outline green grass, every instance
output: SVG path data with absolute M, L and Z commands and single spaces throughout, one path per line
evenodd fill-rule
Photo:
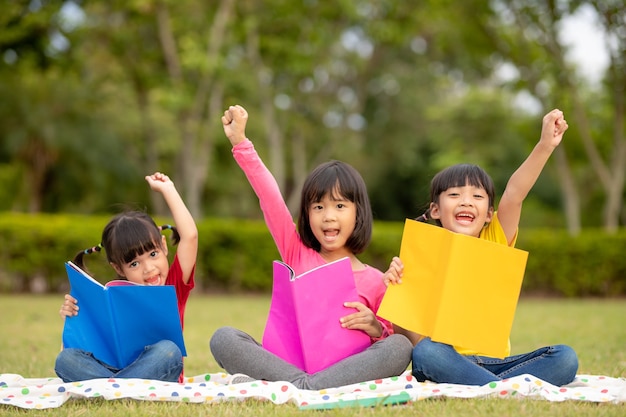
M 602 404 L 568 401 L 561 403 L 544 401 L 489 398 L 469 399 L 426 399 L 402 406 L 334 410 L 330 411 L 299 411 L 294 404 L 275 405 L 271 403 L 250 400 L 213 405 L 166 402 L 144 402 L 132 400 L 107 401 L 98 399 L 69 401 L 58 409 L 38 410 L 26 410 L 0 405 L 0 415 L 15 415 L 80 416 L 84 415 L 183 416 L 237 416 L 242 415 L 271 416 L 312 415 L 316 417 L 335 416 L 394 416 L 398 415 L 441 416 L 532 416 L 559 415 L 626 416 L 626 404 Z M 614 377 L 626 377 L 626 300 L 577 300 L 523 299 L 518 307 L 511 337 L 513 354 L 532 350 L 543 345 L 561 343 L 570 345 L 578 352 L 580 363 L 579 374 L 607 375 Z M 2 318 L 0 322 L 0 373 L 14 373 L 31 378 L 54 376 L 53 365 L 61 344 L 62 321 L 58 314 L 63 296 L 0 295 Z M 260 340 L 269 304 L 269 296 L 207 296 L 193 295 L 188 303 L 185 327 L 185 340 L 189 356 L 185 359 L 185 375 L 190 376 L 221 371 L 209 351 L 208 342 L 214 330 L 223 325 L 232 325 L 248 332 Z

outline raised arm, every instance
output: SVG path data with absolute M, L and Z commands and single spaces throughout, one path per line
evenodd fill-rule
M 526 159 L 510 178 L 498 205 L 498 218 L 502 226 L 509 244 L 516 234 L 521 214 L 522 203 L 537 180 L 545 165 L 555 148 L 559 145 L 568 125 L 561 110 L 554 109 L 543 117 L 541 136 L 539 141 Z
M 170 211 L 180 237 L 177 249 L 177 254 L 183 274 L 183 280 L 186 284 L 189 280 L 197 259 L 198 241 L 198 231 L 194 220 L 174 185 L 167 175 L 158 172 L 145 178 L 152 190 L 161 193 Z
M 221 119 L 225 134 L 233 147 L 242 142 L 246 139 L 245 128 L 247 123 L 248 115 L 247 111 L 241 105 L 236 105 L 234 106 L 230 106 L 229 109 L 224 112 L 224 115 Z
M 295 272 L 299 274 L 306 271 L 309 265 L 301 265 L 299 252 L 302 247 L 292 216 L 285 202 L 279 186 L 274 177 L 264 164 L 254 148 L 253 143 L 246 138 L 245 129 L 249 118 L 247 112 L 241 105 L 229 106 L 221 118 L 224 131 L 233 148 L 233 157 L 244 173 L 258 198 L 264 216 L 265 222 L 272 236 L 283 261 L 292 266 L 296 263 L 302 267 Z

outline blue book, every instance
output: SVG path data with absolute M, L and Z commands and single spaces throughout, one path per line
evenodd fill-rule
M 116 280 L 103 285 L 97 281 L 71 262 L 65 264 L 71 288 L 70 294 L 78 300 L 79 311 L 77 316 L 66 317 L 63 332 L 63 348 L 77 348 L 90 352 L 102 362 L 119 369 L 129 366 L 142 352 L 145 346 L 150 345 L 162 340 L 169 340 L 177 344 L 184 356 L 186 355 L 175 290 L 174 286 L 145 286 L 122 280 Z

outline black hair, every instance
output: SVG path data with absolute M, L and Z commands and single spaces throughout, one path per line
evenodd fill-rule
M 365 182 L 357 170 L 350 165 L 344 162 L 333 160 L 316 167 L 306 179 L 302 189 L 298 225 L 298 231 L 303 243 L 307 246 L 319 252 L 321 248 L 321 244 L 315 237 L 312 231 L 309 220 L 309 212 L 311 204 L 320 201 L 327 194 L 333 199 L 345 198 L 356 205 L 356 221 L 354 231 L 346 242 L 346 247 L 354 254 L 362 253 L 367 247 L 371 240 L 373 216 Z
M 166 229 L 172 230 L 172 238 L 174 246 L 179 242 L 180 237 L 175 227 L 170 225 L 157 226 L 153 219 L 145 213 L 140 211 L 128 211 L 119 214 L 109 221 L 103 230 L 100 244 L 77 253 L 73 261 L 80 269 L 85 269 L 83 256 L 95 252 L 100 252 L 103 248 L 106 253 L 108 262 L 120 266 L 133 260 L 136 256 L 155 249 L 161 248 L 161 230 Z
M 436 174 L 431 181 L 430 192 L 430 202 L 438 205 L 440 194 L 453 187 L 461 187 L 467 185 L 482 188 L 487 192 L 489 204 L 489 208 L 494 207 L 495 193 L 495 187 L 492 178 L 488 175 L 486 171 L 477 165 L 469 164 L 457 164 L 444 169 Z M 423 214 L 416 218 L 417 221 L 428 222 L 430 215 L 430 209 L 427 209 Z M 436 222 L 440 225 L 440 221 Z

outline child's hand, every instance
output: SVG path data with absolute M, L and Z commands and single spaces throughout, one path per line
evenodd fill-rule
M 64 301 L 59 312 L 62 318 L 76 316 L 78 313 L 79 308 L 77 305 L 77 300 L 69 294 L 65 294 Z
M 168 176 L 159 172 L 153 174 L 145 177 L 146 180 L 149 184 L 152 190 L 162 193 L 166 187 L 173 187 L 173 183 Z
M 568 128 L 568 124 L 564 118 L 563 112 L 557 109 L 554 109 L 543 117 L 542 128 L 540 142 L 552 147 L 555 148 L 559 145 L 565 132 Z
M 374 338 L 381 337 L 383 330 L 382 326 L 372 311 L 361 302 L 346 302 L 343 306 L 357 309 L 357 313 L 350 314 L 341 318 L 340 321 L 342 328 L 361 330 L 367 333 L 370 337 Z
M 386 286 L 388 286 L 391 284 L 401 284 L 402 282 L 403 269 L 404 267 L 402 262 L 399 257 L 393 257 L 388 270 L 384 273 L 383 277 L 383 281 Z
M 247 111 L 240 105 L 230 106 L 228 110 L 225 111 L 221 119 L 225 133 L 233 147 L 246 139 L 245 130 L 248 117 Z

